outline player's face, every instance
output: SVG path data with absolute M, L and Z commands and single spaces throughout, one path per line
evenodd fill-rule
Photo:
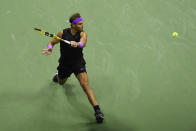
M 79 31 L 83 31 L 83 25 L 84 27 L 83 21 L 81 21 L 75 24 L 75 29 Z

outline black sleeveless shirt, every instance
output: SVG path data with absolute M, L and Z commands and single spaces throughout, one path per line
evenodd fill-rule
M 72 47 L 72 46 L 68 44 L 63 42 L 64 41 L 60 41 L 60 54 L 59 63 L 66 63 L 68 61 L 75 61 L 80 59 L 83 58 L 83 48 L 77 47 Z M 80 33 L 82 32 L 77 32 L 76 35 L 72 35 L 71 33 L 71 29 L 69 28 L 67 28 L 63 30 L 62 40 L 63 39 L 70 41 L 74 41 L 79 42 L 80 40 Z

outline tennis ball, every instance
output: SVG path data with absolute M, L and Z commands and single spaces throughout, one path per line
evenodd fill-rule
M 177 32 L 173 32 L 172 35 L 174 37 L 178 37 L 178 33 Z

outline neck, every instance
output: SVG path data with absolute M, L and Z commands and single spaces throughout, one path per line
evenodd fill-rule
M 76 34 L 78 31 L 71 27 L 71 33 L 72 35 L 76 35 Z

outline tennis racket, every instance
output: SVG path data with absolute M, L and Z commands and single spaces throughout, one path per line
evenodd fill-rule
M 55 35 L 40 29 L 36 28 L 33 29 L 43 35 L 56 39 L 64 42 L 68 44 L 71 44 L 71 42 L 63 39 Z

